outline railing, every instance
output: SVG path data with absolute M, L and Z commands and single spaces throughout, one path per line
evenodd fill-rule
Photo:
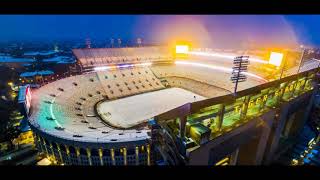
M 251 119 L 257 117 L 271 109 L 278 107 L 283 102 L 287 102 L 314 89 L 314 85 L 312 82 L 316 77 L 319 68 L 315 68 L 310 70 L 286 77 L 281 79 L 240 91 L 236 96 L 231 94 L 190 103 L 190 108 L 181 115 L 179 108 L 174 109 L 157 116 L 155 119 L 159 122 L 180 118 L 187 117 L 187 129 L 191 129 L 185 137 L 195 139 L 195 135 L 191 135 L 190 131 L 200 131 L 196 128 L 200 126 L 210 133 L 210 140 L 211 140 L 247 122 Z M 196 141 L 198 146 L 204 142 Z M 178 114 L 180 115 L 173 116 L 173 114 Z

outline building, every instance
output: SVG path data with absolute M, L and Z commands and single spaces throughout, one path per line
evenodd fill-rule
M 254 75 L 248 75 L 248 80 L 240 84 L 238 95 L 231 94 L 234 86 L 230 80 L 230 72 L 211 66 L 198 65 L 201 59 L 196 63 L 188 60 L 176 61 L 170 47 L 137 47 L 135 48 L 125 48 L 77 49 L 73 50 L 81 70 L 80 75 L 72 76 L 54 81 L 32 91 L 32 97 L 29 121 L 38 150 L 55 159 L 58 163 L 68 165 L 153 165 L 157 164 L 218 165 L 249 165 L 270 164 L 285 147 L 287 142 L 297 135 L 307 120 L 313 103 L 313 98 L 317 92 L 318 69 L 309 67 L 298 74 L 293 74 L 281 79 L 269 82 L 258 74 Z

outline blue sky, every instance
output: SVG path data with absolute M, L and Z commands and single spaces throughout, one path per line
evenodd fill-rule
M 197 42 L 214 44 L 216 46 L 229 46 L 236 44 L 245 44 L 249 42 L 254 45 L 258 44 L 268 45 L 273 44 L 281 46 L 295 44 L 307 44 L 320 46 L 319 24 L 320 16 L 316 15 L 288 15 L 284 16 L 280 15 L 226 15 L 224 16 L 216 15 L 197 16 L 161 15 L 66 15 L 0 15 L 1 28 L 0 29 L 0 40 L 31 40 L 35 39 L 52 40 L 56 40 L 72 38 L 83 39 L 89 37 L 93 39 L 107 40 L 112 37 L 116 38 L 131 39 L 141 37 L 146 41 L 166 41 L 173 38 L 188 38 L 193 37 Z

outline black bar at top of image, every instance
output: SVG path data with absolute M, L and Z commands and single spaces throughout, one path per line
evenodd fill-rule
M 312 0 L 0 0 L 0 13 L 3 14 L 301 14 L 299 13 L 309 14 L 320 13 L 320 1 Z

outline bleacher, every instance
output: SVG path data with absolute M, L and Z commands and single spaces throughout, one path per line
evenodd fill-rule
M 231 92 L 233 92 L 234 88 L 234 84 L 230 81 L 231 73 L 223 72 L 219 71 L 219 72 L 204 68 L 199 69 L 199 68 L 188 66 L 170 65 L 172 66 L 165 65 L 161 65 L 163 66 L 155 66 L 151 67 L 151 69 L 158 78 L 176 77 L 192 79 L 202 83 L 217 87 L 225 90 Z M 260 84 L 262 83 L 251 78 L 248 78 L 247 81 L 239 83 L 238 88 L 238 90 L 241 90 L 246 89 Z M 204 89 L 201 91 L 209 91 L 209 89 Z
M 126 69 L 114 71 L 103 71 L 97 72 L 97 75 L 105 92 L 109 99 L 118 98 L 132 95 L 160 89 L 165 88 L 158 79 L 157 79 L 149 68 L 133 68 L 131 69 Z
M 87 140 L 100 138 L 100 140 L 133 139 L 145 138 L 147 134 L 143 133 L 136 134 L 136 130 L 126 130 L 124 135 L 118 136 L 124 130 L 116 130 L 111 127 L 105 125 L 96 115 L 94 107 L 96 103 L 102 100 L 111 100 L 156 90 L 164 88 L 160 81 L 154 75 L 150 69 L 145 67 L 130 68 L 107 71 L 99 71 L 70 77 L 53 82 L 44 86 L 40 89 L 34 91 L 34 98 L 32 102 L 33 111 L 31 119 L 40 125 L 40 128 L 47 132 L 51 132 L 58 136 L 63 136 L 70 139 L 76 138 L 87 139 Z
M 141 47 L 119 48 L 98 48 L 90 49 L 92 48 L 80 49 L 73 49 L 73 52 L 84 68 L 85 67 L 102 66 L 115 64 L 132 63 L 143 63 L 150 62 L 165 61 L 172 60 L 173 58 L 169 48 L 168 47 L 150 46 L 148 47 Z
M 185 89 L 198 94 L 202 96 L 210 98 L 211 97 L 224 96 L 222 95 L 230 94 L 230 91 L 205 83 L 200 82 L 195 80 L 181 77 L 166 77 L 166 79 L 169 85 L 173 87 L 177 87 Z

